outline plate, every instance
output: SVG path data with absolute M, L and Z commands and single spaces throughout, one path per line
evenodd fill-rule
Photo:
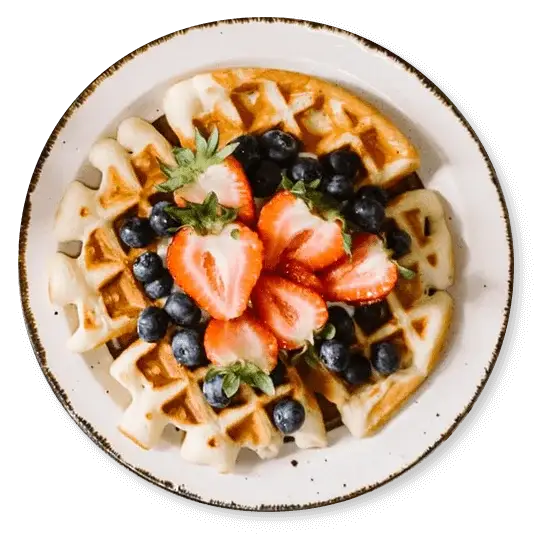
M 246 510 L 285 510 L 309 508 L 334 503 L 371 491 L 416 465 L 453 432 L 481 392 L 495 364 L 506 329 L 513 287 L 513 250 L 508 214 L 502 191 L 488 155 L 467 120 L 440 89 L 408 63 L 382 47 L 346 31 L 310 22 L 272 18 L 223 21 L 182 30 L 145 45 L 117 62 L 89 85 L 68 109 L 45 144 L 31 181 L 21 223 L 19 266 L 22 304 L 31 342 L 42 369 L 58 399 L 84 432 L 114 459 L 148 481 L 187 498 L 214 505 Z M 422 163 L 419 174 L 426 187 L 438 191 L 445 201 L 456 253 L 456 282 L 451 291 L 457 305 L 445 353 L 435 372 L 393 420 L 375 436 L 361 440 L 352 438 L 344 427 L 329 432 L 329 448 L 302 451 L 289 444 L 284 446 L 278 459 L 263 461 L 243 451 L 235 474 L 219 475 L 210 468 L 184 462 L 178 452 L 179 433 L 168 427 L 162 445 L 146 453 L 120 434 L 116 427 L 129 396 L 107 373 L 112 358 L 105 347 L 80 356 L 65 349 L 71 329 L 66 317 L 53 311 L 47 295 L 47 261 L 58 247 L 52 234 L 56 205 L 68 183 L 77 178 L 93 186 L 98 179 L 86 163 L 89 148 L 100 137 L 114 135 L 118 122 L 133 115 L 152 121 L 161 115 L 162 94 L 169 85 L 178 80 L 216 67 L 261 66 L 293 70 L 330 80 L 374 103 L 410 138 L 420 152 Z

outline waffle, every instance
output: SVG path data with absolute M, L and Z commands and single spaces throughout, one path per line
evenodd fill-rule
M 416 150 L 401 132 L 374 108 L 340 87 L 309 76 L 281 70 L 247 68 L 222 70 L 196 76 L 172 86 L 164 96 L 164 109 L 167 119 L 183 146 L 194 147 L 194 127 L 208 134 L 215 125 L 220 131 L 222 142 L 226 143 L 244 133 L 261 133 L 272 128 L 280 128 L 296 136 L 301 140 L 306 151 L 319 156 L 349 145 L 360 157 L 365 168 L 360 182 L 388 186 L 417 169 L 419 160 Z
M 442 290 L 428 297 L 427 289 L 444 290 L 452 282 L 453 270 L 451 244 L 439 202 L 433 193 L 422 191 L 404 194 L 387 211 L 413 238 L 412 252 L 401 263 L 420 272 L 415 281 L 401 281 L 387 301 L 394 319 L 372 335 L 358 331 L 359 346 L 366 350 L 371 342 L 403 333 L 407 342 L 408 356 L 403 370 L 353 392 L 338 378 L 323 370 L 301 372 L 289 366 L 285 382 L 272 398 L 243 384 L 230 406 L 218 412 L 207 404 L 200 389 L 207 368 L 191 371 L 174 361 L 168 337 L 155 344 L 136 339 L 137 315 L 150 303 L 130 271 L 133 260 L 144 250 L 156 250 L 163 256 L 167 250 L 164 241 L 139 250 L 123 247 L 115 231 L 128 215 L 149 216 L 151 207 L 161 196 L 154 187 L 164 180 L 158 161 L 175 166 L 170 140 L 193 148 L 195 126 L 206 136 L 215 125 L 219 129 L 221 146 L 240 135 L 280 128 L 300 138 L 304 150 L 319 156 L 349 145 L 360 156 L 363 166 L 357 185 L 373 184 L 391 187 L 419 167 L 419 157 L 410 142 L 380 113 L 345 90 L 312 77 L 279 70 L 255 69 L 232 69 L 199 75 L 171 86 L 164 96 L 165 127 L 159 129 L 137 117 L 122 121 L 115 139 L 101 139 L 91 150 L 90 161 L 102 174 L 101 185 L 96 191 L 77 181 L 68 186 L 55 218 L 55 234 L 58 242 L 81 241 L 81 252 L 76 259 L 59 252 L 53 257 L 49 272 L 49 296 L 55 306 L 76 308 L 77 326 L 67 343 L 71 351 L 82 352 L 116 341 L 120 351 L 109 371 L 132 396 L 119 427 L 121 432 L 146 450 L 156 446 L 166 425 L 172 424 L 186 433 L 180 452 L 187 461 L 212 465 L 222 472 L 232 471 L 241 447 L 252 449 L 262 458 L 277 456 L 284 438 L 269 419 L 275 401 L 289 395 L 302 403 L 306 411 L 305 425 L 292 436 L 299 448 L 326 446 L 325 426 L 314 392 L 320 393 L 337 406 L 346 425 L 354 435 L 365 435 L 380 425 L 427 376 L 445 336 L 452 300 Z M 424 239 L 416 228 L 426 215 L 432 221 L 432 231 Z M 422 323 L 421 333 L 414 330 Z
M 181 455 L 191 462 L 212 465 L 222 472 L 231 472 L 241 447 L 252 449 L 262 458 L 277 456 L 284 438 L 268 418 L 275 403 L 283 397 L 292 396 L 304 406 L 307 420 L 293 436 L 299 448 L 326 446 L 326 435 L 321 413 L 313 393 L 307 390 L 295 369 L 288 368 L 286 382 L 277 388 L 274 397 L 269 397 L 243 385 L 232 404 L 225 410 L 218 413 L 207 404 L 200 389 L 207 368 L 192 372 L 178 364 L 172 355 L 169 339 L 151 344 L 134 338 L 137 318 L 143 308 L 154 303 L 147 299 L 131 272 L 132 262 L 140 253 L 150 249 L 165 252 L 165 244 L 141 249 L 129 249 L 122 246 L 116 233 L 119 223 L 128 215 L 149 216 L 153 200 L 159 196 L 154 186 L 166 179 L 160 174 L 158 160 L 174 164 L 170 143 L 151 125 L 137 117 L 122 121 L 117 133 L 117 140 L 105 139 L 93 146 L 89 159 L 102 173 L 100 188 L 96 191 L 79 182 L 72 182 L 61 200 L 55 220 L 55 234 L 59 242 L 82 241 L 79 257 L 75 259 L 58 252 L 51 261 L 49 273 L 49 295 L 53 304 L 62 307 L 73 305 L 77 310 L 78 326 L 67 342 L 72 351 L 85 352 L 117 338 L 123 351 L 112 364 L 110 372 L 129 392 L 132 398 L 119 427 L 122 433 L 146 450 L 157 444 L 166 425 L 171 424 L 187 432 L 181 450 Z M 164 299 L 155 305 L 163 305 Z
M 372 332 L 366 332 L 355 322 L 357 341 L 353 349 L 363 353 L 369 358 L 371 344 L 389 340 L 398 346 L 401 359 L 401 369 L 385 377 L 375 371 L 371 381 L 355 388 L 348 384 L 335 374 L 322 367 L 305 370 L 304 379 L 312 389 L 337 406 L 343 422 L 354 436 L 359 437 L 369 435 L 385 424 L 429 375 L 432 371 L 445 339 L 452 314 L 453 300 L 445 290 L 453 283 L 454 267 L 451 237 L 447 228 L 443 208 L 438 196 L 435 192 L 423 189 L 404 193 L 390 203 L 387 209 L 387 216 L 395 220 L 398 226 L 411 236 L 411 251 L 398 262 L 417 273 L 411 281 L 400 278 L 395 289 L 386 297 L 387 321 Z

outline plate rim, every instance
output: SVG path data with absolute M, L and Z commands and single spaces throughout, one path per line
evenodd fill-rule
M 514 289 L 514 244 L 510 217 L 503 191 L 494 166 L 481 140 L 461 111 L 437 85 L 414 66 L 395 53 L 373 41 L 355 33 L 327 24 L 306 20 L 278 17 L 248 17 L 213 21 L 181 29 L 155 39 L 135 49 L 115 62 L 92 81 L 68 107 L 51 132 L 37 160 L 27 191 L 20 224 L 18 252 L 18 277 L 21 303 L 26 329 L 37 361 L 52 391 L 71 418 L 92 441 L 118 463 L 145 480 L 176 495 L 200 503 L 233 510 L 254 511 L 291 511 L 304 510 L 341 503 L 370 492 L 385 485 L 413 468 L 449 438 L 472 408 L 482 392 L 493 370 L 501 350 L 509 321 Z M 250 506 L 212 499 L 205 499 L 181 486 L 177 487 L 172 481 L 160 479 L 148 471 L 126 461 L 90 423 L 76 412 L 66 394 L 49 367 L 45 350 L 39 337 L 34 316 L 30 306 L 26 264 L 27 237 L 31 219 L 31 197 L 40 179 L 42 169 L 60 133 L 74 113 L 106 78 L 110 77 L 125 64 L 151 48 L 194 30 L 201 30 L 222 25 L 250 24 L 251 23 L 282 23 L 329 31 L 333 34 L 346 36 L 358 41 L 369 50 L 383 54 L 417 77 L 455 116 L 475 142 L 486 164 L 492 183 L 495 187 L 503 214 L 508 250 L 508 294 L 499 335 L 485 370 L 485 374 L 470 401 L 445 432 L 415 460 L 382 480 L 349 493 L 335 498 L 302 504 L 290 504 Z

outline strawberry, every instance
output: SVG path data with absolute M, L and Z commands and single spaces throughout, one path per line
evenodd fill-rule
M 322 285 L 319 279 L 311 270 L 301 263 L 295 260 L 287 260 L 280 263 L 275 272 L 281 276 L 290 280 L 300 285 L 311 289 L 320 294 L 322 293 Z
M 382 299 L 388 295 L 395 286 L 398 276 L 398 266 L 389 257 L 380 238 L 372 234 L 358 234 L 354 240 L 354 246 L 351 257 L 346 257 L 321 274 L 320 279 L 323 285 L 325 298 L 332 301 L 363 302 L 367 301 L 372 302 Z
M 265 249 L 265 269 L 273 270 L 281 260 L 290 259 L 302 263 L 311 270 L 324 268 L 334 263 L 350 251 L 351 237 L 345 232 L 345 222 L 330 200 L 317 189 L 319 180 L 306 185 L 301 181 L 294 184 L 284 177 L 281 185 L 284 190 L 275 195 L 262 209 L 257 227 Z
M 315 291 L 278 276 L 264 274 L 259 279 L 253 291 L 252 298 L 253 307 L 260 320 L 265 323 L 278 339 L 280 347 L 286 349 L 295 349 L 313 343 L 313 333 L 325 325 L 328 319 L 328 312 L 325 302 Z
M 246 175 L 240 163 L 231 155 L 237 146 L 234 142 L 217 151 L 219 139 L 216 127 L 207 141 L 195 128 L 195 139 L 196 153 L 188 148 L 174 148 L 173 151 L 178 165 L 172 168 L 160 162 L 161 169 L 168 179 L 157 186 L 158 190 L 165 192 L 173 192 L 176 204 L 183 207 L 189 202 L 201 203 L 210 192 L 215 192 L 218 198 L 219 203 L 227 207 L 238 209 L 238 216 L 240 220 L 248 225 L 253 225 L 255 220 L 255 207 L 251 189 Z
M 246 311 L 243 315 L 235 319 L 227 321 L 212 319 L 209 323 L 205 333 L 204 342 L 206 353 L 210 361 L 216 365 L 225 366 L 237 362 L 251 362 L 263 371 L 268 372 L 272 371 L 277 364 L 278 354 L 278 347 L 276 339 L 269 329 L 257 320 L 251 313 Z
M 215 318 L 225 320 L 240 316 L 246 310 L 251 292 L 261 272 L 263 249 L 257 234 L 244 225 L 235 221 L 237 213 L 234 209 L 224 207 L 219 204 L 215 193 L 210 193 L 202 204 L 190 203 L 184 208 L 169 207 L 165 210 L 184 226 L 172 239 L 167 252 L 167 266 L 176 284 L 194 299 L 199 306 Z

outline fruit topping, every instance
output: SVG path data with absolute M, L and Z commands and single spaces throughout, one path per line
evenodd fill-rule
M 266 132 L 260 137 L 261 146 L 266 157 L 279 163 L 285 163 L 296 156 L 299 148 L 299 142 L 295 137 L 278 129 L 274 129 Z
M 201 334 L 198 329 L 186 328 L 183 330 L 177 331 L 174 335 L 171 344 L 173 354 L 178 363 L 192 369 L 206 365 L 208 360 L 205 353 Z
M 371 345 L 371 363 L 376 371 L 384 375 L 388 375 L 398 370 L 400 366 L 400 357 L 396 346 L 387 340 Z
M 385 210 L 381 203 L 372 198 L 364 197 L 355 197 L 349 204 L 346 210 L 346 215 L 349 220 L 359 228 L 364 231 L 370 233 L 377 233 L 381 230 L 385 217 Z
M 230 402 L 230 398 L 225 395 L 223 388 L 225 375 L 216 375 L 209 378 L 205 379 L 203 386 L 203 393 L 206 400 L 212 407 L 220 409 L 228 406 Z
M 313 181 L 322 179 L 323 173 L 322 166 L 318 159 L 311 157 L 300 156 L 295 161 L 290 168 L 288 174 L 290 179 L 294 182 L 301 181 L 305 183 L 310 183 Z
M 399 259 L 410 252 L 411 242 L 411 237 L 407 232 L 397 227 L 392 227 L 387 229 L 385 237 L 387 248 L 392 252 L 391 256 L 395 259 Z
M 340 202 L 350 199 L 354 192 L 353 183 L 351 179 L 342 175 L 333 175 L 324 178 L 321 183 L 321 190 Z
M 119 235 L 122 242 L 129 247 L 134 248 L 142 248 L 147 246 L 154 238 L 154 233 L 150 226 L 149 220 L 145 218 L 133 217 L 126 219 L 119 229 Z
M 329 266 L 339 260 L 351 248 L 351 237 L 345 230 L 345 221 L 339 212 L 329 203 L 324 194 L 317 190 L 319 180 L 307 185 L 301 182 L 294 183 L 283 177 L 282 185 L 283 191 L 276 194 L 262 209 L 257 228 L 264 245 L 265 268 L 273 270 L 283 260 L 295 260 L 300 262 L 312 271 Z
M 235 222 L 237 211 L 221 206 L 214 193 L 210 193 L 202 204 L 190 203 L 184 208 L 175 208 L 170 211 L 184 227 L 174 236 L 167 253 L 167 266 L 176 284 L 191 297 L 203 309 L 215 318 L 225 320 L 240 316 L 247 307 L 251 292 L 261 272 L 263 248 L 258 235 L 242 224 Z
M 308 268 L 303 264 L 294 260 L 287 260 L 281 262 L 275 271 L 279 275 L 300 285 L 311 289 L 320 294 L 322 293 L 322 285 L 318 277 Z
M 350 385 L 358 385 L 367 381 L 370 379 L 372 371 L 370 362 L 367 358 L 360 354 L 352 354 L 350 358 L 349 364 L 345 370 L 340 374 Z
M 319 358 L 326 368 L 333 372 L 340 373 L 344 371 L 348 367 L 350 359 L 350 352 L 348 346 L 339 340 L 333 339 L 329 340 L 325 340 L 320 344 L 319 353 Z
M 274 407 L 272 416 L 275 425 L 283 434 L 292 434 L 301 428 L 305 420 L 305 409 L 301 403 L 291 398 L 284 398 L 277 403 Z
M 270 372 L 276 366 L 278 357 L 278 348 L 276 339 L 269 329 L 261 323 L 248 312 L 240 317 L 227 321 L 212 319 L 209 323 L 205 333 L 204 342 L 206 353 L 210 361 L 215 365 L 224 366 L 237 362 L 251 362 L 265 372 Z
M 149 220 L 151 226 L 156 234 L 163 237 L 171 235 L 175 229 L 179 226 L 179 223 L 164 209 L 170 206 L 170 202 L 165 201 L 157 202 L 152 209 Z
M 379 300 L 387 296 L 395 286 L 398 276 L 397 265 L 389 258 L 380 238 L 371 234 L 360 234 L 355 237 L 352 256 L 345 258 L 320 275 L 326 300 L 354 302 Z
M 187 327 L 193 327 L 199 324 L 201 317 L 201 310 L 187 294 L 180 292 L 173 292 L 167 299 L 164 306 L 164 309 L 174 324 Z
M 251 187 L 252 187 L 253 195 L 258 198 L 267 198 L 273 195 L 276 191 L 281 183 L 282 177 L 281 169 L 278 164 L 273 161 L 268 160 L 264 160 L 257 165 L 249 175 Z
M 324 157 L 325 166 L 330 173 L 344 176 L 350 179 L 353 179 L 361 168 L 361 159 L 356 153 L 344 147 L 343 149 L 337 150 Z
M 264 275 L 258 280 L 252 295 L 252 301 L 255 312 L 262 322 L 266 324 L 276 337 L 281 348 L 294 349 L 313 343 L 313 333 L 323 327 L 328 319 L 328 313 L 324 300 L 314 291 L 278 276 Z
M 150 299 L 155 300 L 168 296 L 171 292 L 173 285 L 173 280 L 171 276 L 167 270 L 164 270 L 160 277 L 148 283 L 144 284 L 144 290 L 146 294 Z
M 150 343 L 159 341 L 165 336 L 169 321 L 167 314 L 161 309 L 155 306 L 151 306 L 144 309 L 139 315 L 137 325 L 137 330 L 139 338 Z
M 354 319 L 360 328 L 366 335 L 370 335 L 386 323 L 391 319 L 391 312 L 386 300 L 383 300 L 378 302 L 356 307 L 354 314 Z
M 243 167 L 246 172 L 247 172 L 257 164 L 260 160 L 260 148 L 258 139 L 254 136 L 249 134 L 238 137 L 229 144 L 236 144 L 236 147 L 232 154 Z
M 253 198 L 247 177 L 241 164 L 231 155 L 238 146 L 236 143 L 230 144 L 218 151 L 218 131 L 214 129 L 207 141 L 195 128 L 195 152 L 187 148 L 174 148 L 173 150 L 178 166 L 173 167 L 160 163 L 161 169 L 168 179 L 157 186 L 158 190 L 165 192 L 173 192 L 176 203 L 180 206 L 184 206 L 187 202 L 202 203 L 211 192 L 215 193 L 221 205 L 238 210 L 239 219 L 248 224 L 252 224 L 255 217 L 255 210 Z
M 332 325 L 335 330 L 335 334 L 334 338 L 348 345 L 354 344 L 356 341 L 354 322 L 346 309 L 340 306 L 332 306 L 328 308 L 328 323 Z
M 385 207 L 388 201 L 389 196 L 387 190 L 377 186 L 369 185 L 363 185 L 356 193 L 356 199 L 361 198 L 365 198 L 377 201 L 380 204 Z
M 135 278 L 142 283 L 150 282 L 158 278 L 163 275 L 164 269 L 162 261 L 158 254 L 154 252 L 145 252 L 138 256 L 134 262 L 132 268 Z

